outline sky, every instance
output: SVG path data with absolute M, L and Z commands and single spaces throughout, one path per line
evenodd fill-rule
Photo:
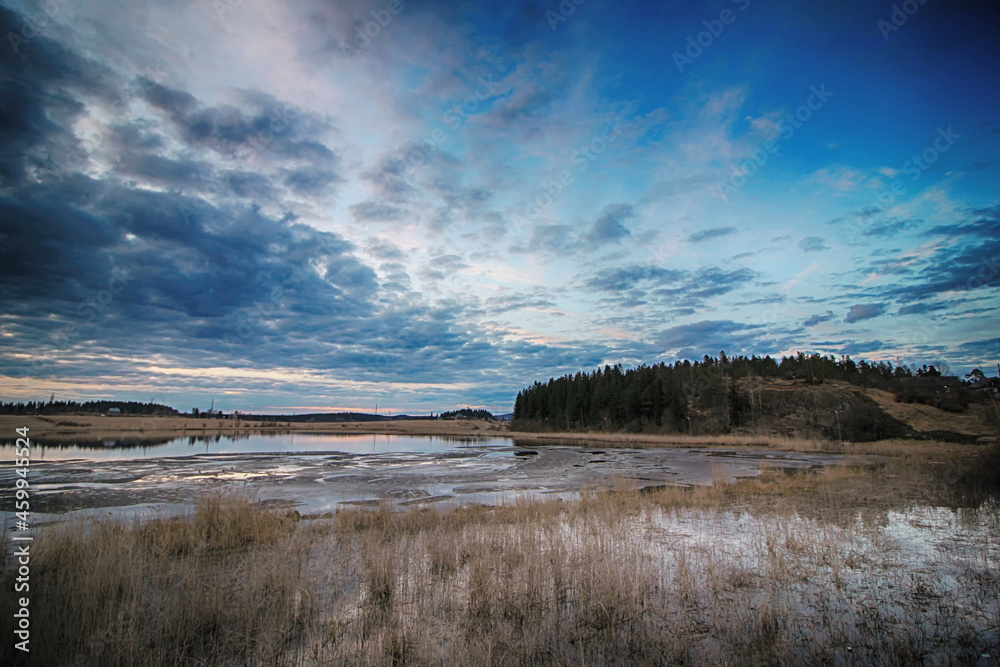
M 492 2 L 205 0 L 0 2 L 0 399 L 155 400 L 175 407 L 270 412 L 341 410 L 423 413 L 467 406 L 509 412 L 518 390 L 538 380 L 610 364 L 639 365 L 712 355 L 818 353 L 919 366 L 942 362 L 959 375 L 979 366 L 991 376 L 1000 357 L 1000 9 L 997 4 L 938 0 L 814 2 L 742 0 L 640 2 L 587 0 Z

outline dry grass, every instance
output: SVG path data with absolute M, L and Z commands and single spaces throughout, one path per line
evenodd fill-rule
M 847 444 L 848 463 L 823 467 L 819 471 L 782 468 L 764 468 L 760 476 L 731 482 L 723 467 L 713 466 L 713 486 L 693 488 L 661 487 L 646 490 L 647 499 L 663 507 L 727 508 L 758 513 L 791 512 L 832 522 L 851 521 L 858 513 L 867 514 L 883 512 L 893 508 L 921 505 L 953 507 L 975 507 L 1000 493 L 1000 446 L 972 447 L 946 443 L 899 441 Z
M 702 447 L 707 445 L 722 446 L 771 448 L 786 451 L 840 451 L 840 444 L 825 440 L 769 434 L 765 433 L 759 434 L 691 435 L 675 434 L 668 435 L 656 434 L 551 432 L 522 432 L 510 431 L 502 435 L 515 438 L 519 442 L 528 443 L 532 442 L 556 444 L 560 441 L 577 442 L 599 442 L 603 446 L 621 445 L 631 448 L 664 447 L 670 446 L 685 447 Z
M 443 511 L 344 510 L 336 514 L 336 541 L 361 551 L 357 600 L 345 599 L 328 610 L 330 636 L 311 650 L 316 662 L 340 664 L 672 664 L 677 663 L 774 664 L 854 661 L 912 665 L 928 659 L 972 660 L 998 640 L 995 627 L 1000 608 L 992 599 L 1000 580 L 989 570 L 997 555 L 987 543 L 980 548 L 983 568 L 971 567 L 961 575 L 963 589 L 941 588 L 931 574 L 915 577 L 897 561 L 905 556 L 883 531 L 889 515 L 857 517 L 855 510 L 872 498 L 886 468 L 832 467 L 819 474 L 770 472 L 758 478 L 724 486 L 662 489 L 644 494 L 623 480 L 612 493 L 584 492 L 579 502 L 541 500 L 497 508 L 471 508 Z M 997 538 L 996 504 L 972 512 L 988 537 Z M 843 516 L 841 526 L 799 515 L 810 510 Z M 751 519 L 742 509 L 746 505 L 766 507 Z M 934 486 L 933 477 L 912 481 Z
M 920 431 L 944 430 L 985 436 L 996 435 L 996 429 L 991 427 L 988 415 L 993 409 L 990 403 L 972 403 L 964 413 L 953 413 L 928 405 L 917 403 L 905 403 L 897 402 L 893 393 L 877 389 L 869 389 L 866 394 L 877 402 L 884 411 Z
M 712 487 L 638 490 L 632 481 L 619 481 L 611 492 L 584 491 L 578 501 L 526 498 L 505 506 L 342 510 L 331 516 L 301 522 L 294 513 L 269 511 L 246 497 L 208 497 L 185 519 L 126 525 L 120 522 L 67 525 L 38 539 L 33 569 L 32 608 L 38 664 L 166 665 L 187 664 L 513 665 L 518 664 L 757 664 L 974 662 L 1000 642 L 997 563 L 1000 529 L 994 492 L 975 472 L 995 462 L 996 452 L 941 445 L 890 457 L 891 443 L 881 447 L 881 462 L 794 473 L 768 469 L 758 478 L 735 481 L 721 468 Z M 915 555 L 899 545 L 894 527 L 908 522 L 951 530 L 934 538 L 949 545 L 960 537 L 956 559 L 935 547 Z M 974 507 L 957 513 L 920 510 L 912 521 L 899 512 L 911 507 L 946 504 Z
M 117 521 L 65 523 L 35 541 L 31 564 L 32 654 L 34 664 L 162 665 L 240 661 L 251 656 L 278 663 L 294 633 L 300 569 L 305 555 L 305 541 L 296 535 L 296 515 L 260 510 L 247 495 L 211 496 L 201 500 L 193 516 L 178 520 L 155 520 L 141 525 Z M 12 574 L 6 571 L 4 586 L 10 589 Z M 4 596 L 5 607 L 13 603 L 12 596 Z M 4 618 L 9 618 L 13 609 L 3 609 Z

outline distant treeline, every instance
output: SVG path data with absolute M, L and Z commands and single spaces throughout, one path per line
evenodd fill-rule
M 454 411 L 445 412 L 441 413 L 440 418 L 445 420 L 450 419 L 468 419 L 491 420 L 495 418 L 490 411 L 483 409 L 469 409 L 467 408 Z
M 249 421 L 276 422 L 353 422 L 433 419 L 429 416 L 395 415 L 379 415 L 353 412 L 300 414 L 294 415 L 266 415 L 235 412 L 227 415 L 219 411 L 201 411 L 196 407 L 189 413 L 182 413 L 170 406 L 154 403 L 145 403 L 107 400 L 83 402 L 69 401 L 57 401 L 50 397 L 50 401 L 4 402 L 0 401 L 0 414 L 11 414 L 20 415 L 27 414 L 50 415 L 77 413 L 96 413 L 107 414 L 110 409 L 117 409 L 122 415 L 163 416 L 192 416 L 204 419 L 209 418 L 234 418 Z
M 169 406 L 155 403 L 142 403 L 130 401 L 118 401 L 108 400 L 83 402 L 69 401 L 56 401 L 51 398 L 48 402 L 42 401 L 12 402 L 0 402 L 0 414 L 38 414 L 42 415 L 74 413 L 106 413 L 113 408 L 118 409 L 122 415 L 129 415 L 175 416 L 180 414 L 177 410 Z
M 376 415 L 368 413 L 342 412 L 338 413 L 314 413 L 291 415 L 260 415 L 240 413 L 234 413 L 234 417 L 248 421 L 264 421 L 269 422 L 274 421 L 307 423 L 318 422 L 359 422 L 432 419 L 432 417 L 426 416 L 394 415 Z
M 691 430 L 691 417 L 711 418 L 713 430 L 723 431 L 749 423 L 754 417 L 758 404 L 752 392 L 752 382 L 740 382 L 747 378 L 784 378 L 796 383 L 821 384 L 828 380 L 847 381 L 863 388 L 872 387 L 898 391 L 902 379 L 915 375 L 910 369 L 885 362 L 856 362 L 848 356 L 838 359 L 832 356 L 798 354 L 778 361 L 770 357 L 728 357 L 723 350 L 717 359 L 706 355 L 702 361 L 685 361 L 624 370 L 620 364 L 551 379 L 546 383 L 537 382 L 518 393 L 514 411 L 515 428 L 568 430 L 581 429 L 687 432 Z M 918 376 L 941 375 L 934 366 L 916 370 Z

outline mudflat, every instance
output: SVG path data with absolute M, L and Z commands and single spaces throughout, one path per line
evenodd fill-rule
M 259 499 L 297 508 L 303 514 L 327 513 L 343 505 L 415 504 L 440 502 L 496 504 L 527 496 L 576 495 L 582 492 L 612 489 L 624 483 L 633 488 L 710 486 L 716 483 L 756 477 L 768 471 L 803 471 L 871 460 L 865 457 L 741 448 L 603 448 L 581 445 L 537 445 L 538 441 L 474 438 L 450 451 L 387 451 L 367 453 L 334 450 L 337 439 L 331 439 L 330 451 L 288 451 L 219 453 L 98 460 L 79 458 L 33 462 L 36 491 L 35 511 L 58 515 L 68 511 L 161 505 L 188 506 L 204 493 L 251 487 Z M 12 473 L 0 469 L 0 484 L 13 483 Z

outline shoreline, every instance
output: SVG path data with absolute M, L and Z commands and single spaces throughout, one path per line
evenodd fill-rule
M 319 435 L 342 434 L 373 434 L 427 436 L 449 436 L 500 435 L 506 433 L 505 425 L 476 420 L 445 421 L 429 420 L 405 420 L 381 422 L 266 422 L 253 420 L 217 419 L 176 416 L 115 416 L 66 414 L 62 415 L 0 415 L 0 440 L 16 438 L 15 428 L 28 427 L 32 439 L 68 438 L 90 440 L 120 439 L 124 437 L 147 439 L 193 436 L 284 433 L 311 433 Z
M 592 442 L 612 446 L 632 445 L 641 447 L 660 446 L 668 447 L 699 446 L 745 446 L 818 449 L 839 444 L 809 439 L 768 434 L 689 435 L 681 434 L 557 432 L 531 432 L 510 430 L 510 422 L 490 422 L 482 420 L 407 420 L 387 421 L 303 422 L 218 419 L 175 416 L 113 416 L 86 414 L 67 414 L 63 415 L 0 415 L 0 442 L 8 432 L 13 440 L 16 428 L 28 426 L 33 440 L 69 439 L 98 441 L 127 438 L 148 440 L 192 436 L 297 433 L 321 435 L 341 435 L 346 434 L 457 437 L 501 437 L 549 444 Z
M 481 420 L 415 420 L 348 422 L 264 422 L 253 420 L 217 419 L 188 417 L 112 416 L 85 414 L 59 415 L 0 415 L 0 442 L 16 440 L 16 428 L 28 427 L 31 438 L 36 441 L 72 440 L 79 443 L 124 440 L 165 440 L 184 437 L 236 436 L 278 434 L 422 436 L 437 437 L 502 437 L 538 445 L 576 445 L 586 442 L 614 448 L 689 447 L 755 447 L 808 452 L 871 452 L 885 448 L 918 447 L 939 441 L 935 438 L 923 439 L 897 439 L 872 442 L 837 442 L 801 436 L 766 433 L 735 433 L 719 435 L 656 434 L 644 433 L 532 432 L 511 430 L 509 422 L 492 422 Z M 987 445 L 996 440 L 988 436 L 973 445 Z

